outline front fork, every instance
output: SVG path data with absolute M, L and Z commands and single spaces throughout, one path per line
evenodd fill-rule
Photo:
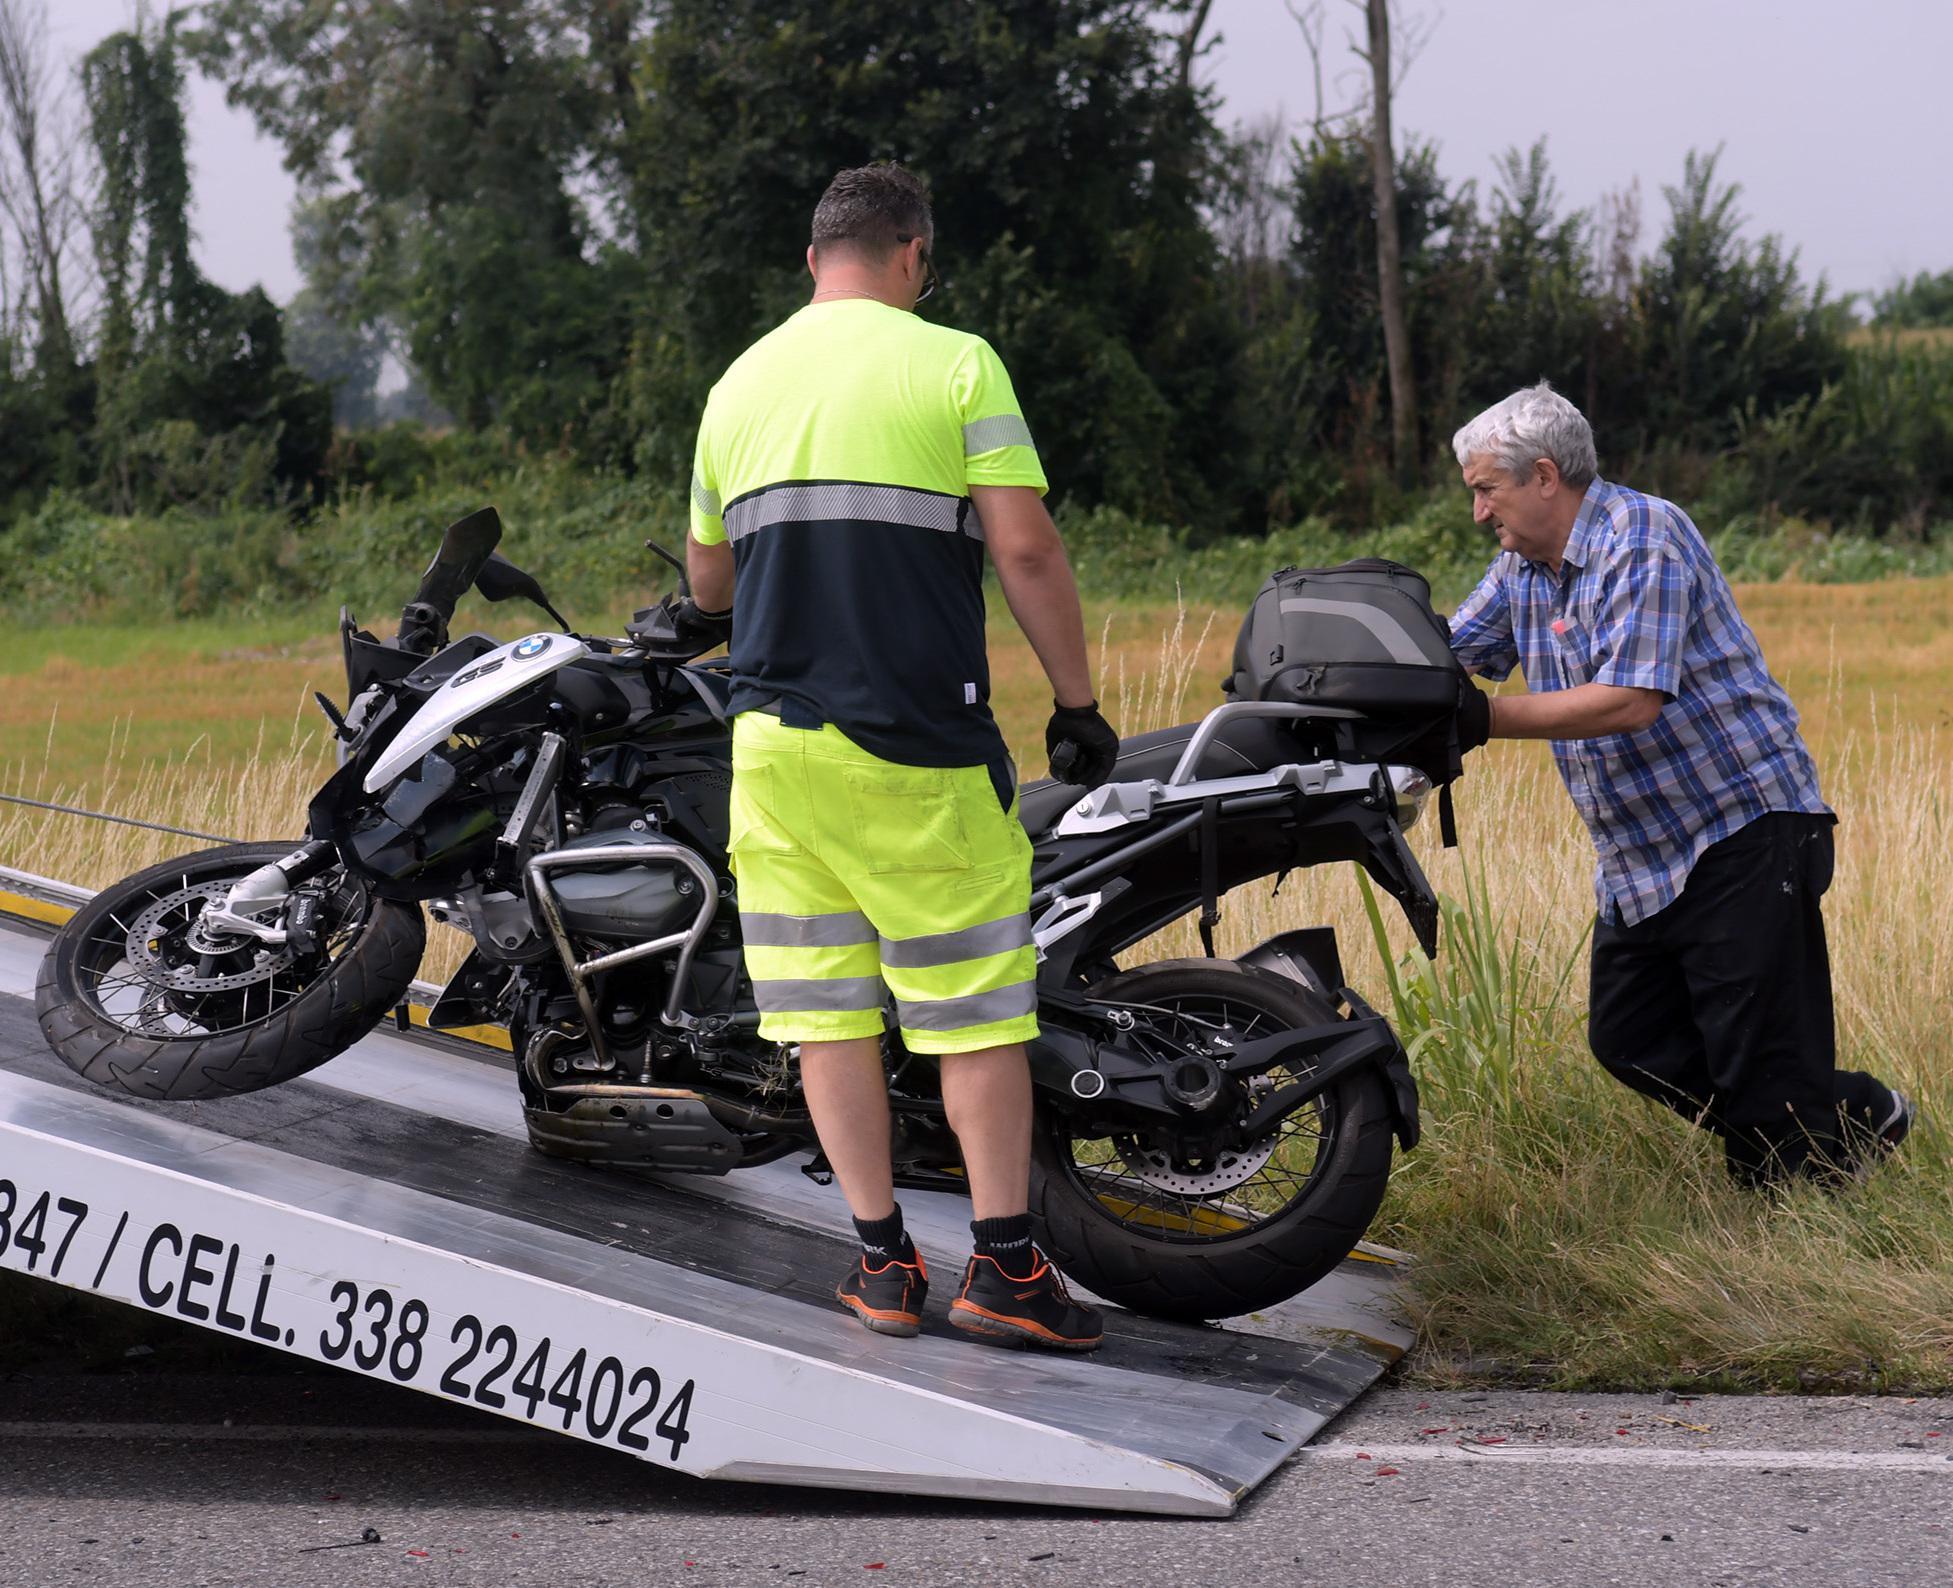
M 307 842 L 289 854 L 248 873 L 235 884 L 221 905 L 206 910 L 200 919 L 204 928 L 253 938 L 270 945 L 283 946 L 291 937 L 285 918 L 286 906 L 295 887 L 327 870 L 337 861 L 336 846 L 322 839 Z

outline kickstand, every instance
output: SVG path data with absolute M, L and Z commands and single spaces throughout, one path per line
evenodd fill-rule
M 801 1172 L 817 1184 L 824 1187 L 833 1184 L 834 1173 L 824 1153 L 817 1151 L 811 1159 L 800 1166 Z

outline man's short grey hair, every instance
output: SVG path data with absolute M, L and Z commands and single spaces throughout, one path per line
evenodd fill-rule
M 1523 479 L 1531 473 L 1536 459 L 1551 459 L 1568 486 L 1585 487 L 1597 476 L 1597 456 L 1590 424 L 1578 408 L 1544 382 L 1518 391 L 1489 408 L 1456 432 L 1452 443 L 1459 466 L 1466 467 L 1474 456 L 1490 455 L 1511 479 Z

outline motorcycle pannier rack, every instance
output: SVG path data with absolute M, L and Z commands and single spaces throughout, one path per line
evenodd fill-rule
M 1316 750 L 1343 760 L 1416 766 L 1445 791 L 1440 803 L 1446 842 L 1452 842 L 1448 786 L 1463 771 L 1456 716 L 1463 674 L 1450 649 L 1448 624 L 1432 607 L 1428 582 L 1415 570 L 1385 559 L 1367 558 L 1324 569 L 1284 568 L 1271 575 L 1254 598 L 1237 640 L 1233 672 L 1223 685 L 1229 698 L 1321 706 L 1358 715 L 1305 720 L 1297 729 Z

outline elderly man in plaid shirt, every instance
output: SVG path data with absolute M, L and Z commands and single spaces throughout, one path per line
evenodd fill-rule
M 1830 971 L 1819 901 L 1833 874 L 1833 823 L 1788 695 L 1771 674 L 1701 533 L 1676 505 L 1599 479 L 1591 427 L 1576 407 L 1542 382 L 1495 405 L 1456 433 L 1453 444 L 1478 522 L 1495 530 L 1502 552 L 1452 620 L 1452 648 L 1467 672 L 1498 681 L 1520 666 L 1529 692 L 1490 698 L 1470 689 L 1465 707 L 1489 737 L 1546 739 L 1598 853 L 1588 1033 L 1595 1056 L 1616 1077 L 1722 1136 L 1730 1171 L 1747 1184 L 1863 1172 L 1904 1138 L 1912 1115 L 1906 1097 L 1868 1075 L 1836 1069 Z

